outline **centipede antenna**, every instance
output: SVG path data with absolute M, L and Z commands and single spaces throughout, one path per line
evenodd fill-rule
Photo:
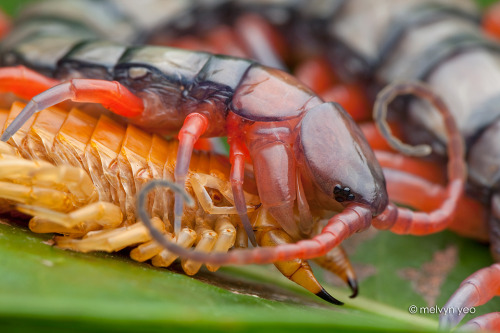
M 390 85 L 381 91 L 378 95 L 374 106 L 373 117 L 377 127 L 382 135 L 387 141 L 392 148 L 404 154 L 412 156 L 425 156 L 430 154 L 432 150 L 429 145 L 419 145 L 413 146 L 404 143 L 393 135 L 391 130 L 387 122 L 387 112 L 389 103 L 398 95 L 401 94 L 399 90 L 394 89 L 394 85 Z
M 243 191 L 241 185 L 235 183 L 232 187 L 235 205 L 242 224 L 252 245 L 255 247 L 257 246 L 256 238 L 250 221 L 247 213 L 247 209 Z
M 137 197 L 137 210 L 139 217 L 144 225 L 147 227 L 153 239 L 166 248 L 179 255 L 187 251 L 183 248 L 168 240 L 153 224 L 150 217 L 145 208 L 147 196 L 151 190 L 161 186 L 171 188 L 175 193 L 177 197 L 178 194 L 183 204 L 184 200 L 188 206 L 194 206 L 194 200 L 185 190 L 183 186 L 179 186 L 175 183 L 165 180 L 157 179 L 151 181 L 142 188 Z

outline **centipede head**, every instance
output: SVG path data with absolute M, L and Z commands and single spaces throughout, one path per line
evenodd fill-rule
M 327 205 L 326 209 L 351 203 L 359 203 L 370 207 L 373 215 L 378 215 L 384 210 L 388 203 L 388 197 L 382 170 L 364 136 L 352 119 L 338 103 L 323 103 L 308 111 L 299 125 L 296 148 L 296 154 L 303 176 L 309 179 L 323 206 Z

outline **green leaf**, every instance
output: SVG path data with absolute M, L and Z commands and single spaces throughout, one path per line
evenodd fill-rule
M 487 248 L 472 241 L 447 233 L 420 238 L 394 235 L 387 232 L 379 232 L 371 239 L 361 241 L 354 239 L 354 263 L 375 266 L 376 273 L 361 281 L 361 297 L 350 301 L 347 289 L 324 284 L 331 293 L 346 302 L 344 307 L 333 306 L 302 290 L 281 276 L 270 266 L 229 267 L 216 274 L 205 272 L 194 278 L 166 269 L 158 269 L 146 264 L 137 263 L 120 254 L 84 254 L 60 250 L 47 244 L 48 235 L 37 235 L 23 228 L 0 224 L 0 255 L 2 259 L 0 270 L 0 326 L 13 331 L 38 330 L 112 331 L 129 332 L 140 330 L 163 331 L 169 329 L 216 331 L 296 331 L 323 328 L 347 331 L 434 331 L 437 326 L 437 315 L 410 315 L 407 310 L 410 305 L 426 306 L 422 296 L 412 289 L 411 282 L 398 275 L 398 271 L 411 267 L 419 269 L 422 264 L 431 261 L 434 253 L 450 246 L 457 247 L 457 263 L 447 275 L 436 303 L 442 306 L 447 298 L 464 278 L 475 270 L 492 263 Z M 477 310 L 476 315 L 499 308 L 500 302 L 496 301 Z M 325 279 L 331 279 L 327 273 Z

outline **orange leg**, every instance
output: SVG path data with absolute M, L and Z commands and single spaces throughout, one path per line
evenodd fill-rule
M 136 96 L 118 82 L 114 81 L 110 81 L 86 79 L 73 79 L 66 82 L 56 85 L 32 98 L 31 100 L 4 132 L 0 140 L 6 141 L 21 128 L 24 123 L 34 114 L 44 109 L 65 101 L 70 100 L 76 102 L 99 103 L 113 112 L 119 115 L 127 117 L 137 116 L 143 112 L 144 108 L 142 99 Z
M 443 308 L 450 310 L 446 315 L 441 314 L 440 319 L 440 328 L 450 329 L 456 326 L 466 314 L 461 310 L 485 304 L 495 296 L 500 296 L 500 264 L 496 263 L 489 267 L 480 270 L 473 274 L 463 281 L 457 291 L 450 298 Z M 500 323 L 499 314 L 475 320 L 477 325 L 491 325 L 488 329 L 500 330 Z M 474 325 L 474 320 L 467 324 Z M 453 313 L 450 312 L 453 308 Z
M 60 83 L 58 80 L 46 77 L 38 73 L 23 66 L 16 66 L 14 67 L 6 67 L 0 68 L 0 91 L 13 93 L 17 96 L 28 100 L 48 89 Z
M 375 105 L 375 118 L 378 122 L 382 134 L 388 138 L 390 144 L 395 148 L 409 154 L 429 154 L 430 147 L 424 146 L 411 147 L 391 136 L 390 130 L 385 120 L 388 104 L 398 96 L 404 94 L 412 94 L 422 97 L 431 103 L 441 113 L 449 137 L 448 152 L 449 157 L 448 166 L 448 185 L 446 189 L 446 195 L 441 202 L 438 208 L 429 213 L 423 212 L 414 212 L 405 208 L 399 208 L 391 202 L 385 211 L 373 220 L 373 225 L 379 229 L 388 229 L 399 234 L 406 234 L 423 235 L 441 231 L 449 226 L 456 212 L 458 202 L 463 193 L 466 175 L 466 167 L 464 159 L 464 147 L 461 136 L 451 114 L 443 101 L 426 86 L 415 83 L 400 83 L 389 86 L 380 93 Z

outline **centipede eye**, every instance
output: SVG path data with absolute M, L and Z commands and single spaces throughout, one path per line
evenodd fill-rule
M 339 184 L 337 184 L 334 188 L 333 193 L 335 194 L 339 194 L 342 190 L 342 186 Z
M 355 198 L 355 194 L 351 193 L 351 189 L 348 187 L 343 187 L 342 185 L 338 184 L 334 187 L 333 191 L 334 197 L 336 201 L 340 203 L 346 201 L 353 201 Z

